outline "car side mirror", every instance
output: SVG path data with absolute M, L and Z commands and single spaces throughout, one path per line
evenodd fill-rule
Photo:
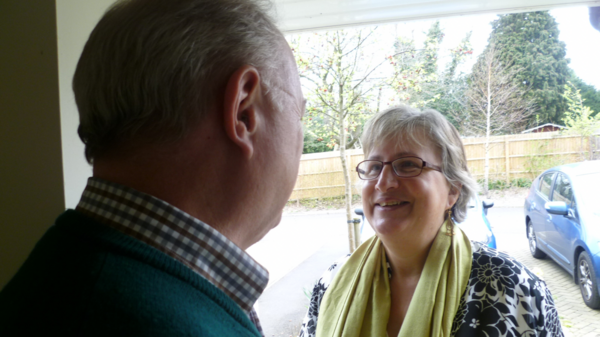
M 487 215 L 488 213 L 488 209 L 494 206 L 494 204 L 493 200 L 486 199 L 488 200 L 482 200 L 482 205 L 484 210 L 484 214 Z
M 364 217 L 364 213 L 362 208 L 357 208 L 354 210 L 355 214 L 356 214 Z
M 569 209 L 565 202 L 559 201 L 551 201 L 546 203 L 545 204 L 545 208 L 548 213 L 557 215 L 561 215 L 565 216 L 569 214 L 568 209 L 569 211 Z

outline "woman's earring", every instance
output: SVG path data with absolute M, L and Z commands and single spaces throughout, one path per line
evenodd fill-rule
M 452 218 L 452 210 L 451 208 L 447 210 L 447 227 L 446 225 L 447 232 L 446 230 L 446 235 L 452 237 L 454 234 L 454 222 Z

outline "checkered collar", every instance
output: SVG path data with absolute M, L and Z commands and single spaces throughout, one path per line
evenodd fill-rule
M 231 298 L 246 312 L 250 313 L 254 304 L 267 285 L 268 281 L 268 272 L 240 248 L 212 227 L 169 204 L 152 196 L 118 184 L 91 177 L 88 182 L 76 210 L 89 216 L 125 234 L 133 237 L 159 250 L 184 264 L 205 278 L 227 294 Z

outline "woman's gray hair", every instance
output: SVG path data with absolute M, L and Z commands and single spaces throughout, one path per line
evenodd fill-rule
M 193 122 L 205 116 L 210 107 L 220 104 L 218 96 L 232 73 L 244 64 L 255 66 L 261 74 L 261 84 L 268 93 L 272 104 L 277 110 L 277 100 L 272 95 L 280 90 L 268 91 L 278 87 L 276 72 L 281 57 L 278 52 L 285 40 L 267 13 L 271 5 L 267 0 L 122 0 L 109 8 L 90 35 L 79 60 L 73 80 L 73 88 L 80 117 L 79 135 L 86 146 L 86 158 L 91 164 L 93 158 L 124 140 L 132 139 L 142 134 L 148 139 L 163 141 L 172 140 L 183 136 Z
M 426 136 L 439 150 L 441 154 L 441 164 L 442 172 L 452 187 L 457 188 L 461 185 L 459 198 L 452 209 L 453 218 L 458 222 L 463 222 L 466 217 L 468 202 L 477 193 L 478 185 L 469 172 L 464 147 L 459 134 L 455 127 L 447 121 L 445 117 L 435 110 L 427 109 L 422 111 L 406 106 L 397 106 L 378 113 L 367 122 L 362 135 L 363 151 L 366 159 L 374 147 L 388 141 L 395 141 L 408 140 L 422 145 L 422 135 Z

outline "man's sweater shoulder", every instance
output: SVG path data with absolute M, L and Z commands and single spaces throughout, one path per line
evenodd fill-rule
M 205 279 L 171 257 L 139 241 L 111 229 L 75 211 L 67 211 L 57 220 L 56 225 L 49 229 L 14 278 L 0 293 L 0 335 L 22 335 L 28 332 L 41 332 L 45 334 L 82 335 L 123 335 L 256 336 L 260 335 L 248 318 L 235 302 Z

